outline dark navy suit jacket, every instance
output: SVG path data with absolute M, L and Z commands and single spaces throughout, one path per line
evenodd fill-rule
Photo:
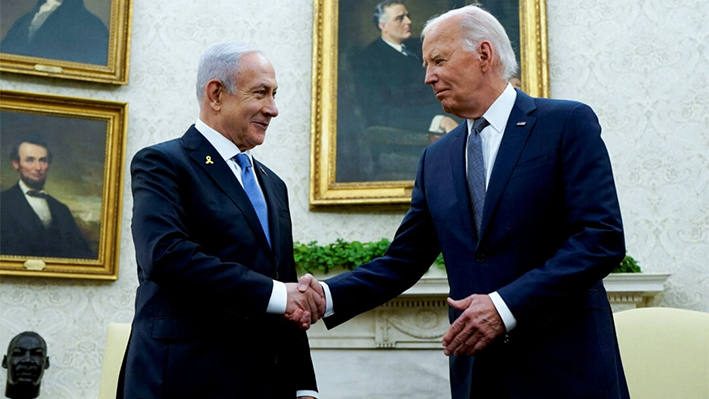
M 441 251 L 444 255 L 452 299 L 461 299 L 473 294 L 499 293 L 517 320 L 519 325 L 506 336 L 502 336 L 473 358 L 468 356 L 451 357 L 451 385 L 453 399 L 494 398 L 503 391 L 511 398 L 587 398 L 602 399 L 629 398 L 619 355 L 610 306 L 601 281 L 623 258 L 625 251 L 621 217 L 610 163 L 597 118 L 589 107 L 577 102 L 532 98 L 519 91 L 493 169 L 486 195 L 480 237 L 474 231 L 465 173 L 466 128 L 463 124 L 427 148 L 421 156 L 410 208 L 385 256 L 326 281 L 332 291 L 335 314 L 324 321 L 331 328 L 398 295 L 417 281 Z M 460 315 L 451 311 L 451 322 Z
M 274 279 L 289 282 L 297 281 L 293 256 L 292 231 L 286 187 L 277 175 L 256 160 L 254 168 L 268 205 L 272 250 L 268 244 L 256 214 L 246 194 L 229 167 L 209 142 L 193 126 L 180 138 L 145 148 L 135 155 L 131 167 L 133 197 L 134 201 L 132 227 L 137 259 L 139 285 L 136 296 L 136 310 L 123 370 L 125 398 L 196 398 L 213 399 L 244 397 L 275 399 L 294 399 L 297 390 L 317 390 L 306 334 L 277 316 L 265 314 Z

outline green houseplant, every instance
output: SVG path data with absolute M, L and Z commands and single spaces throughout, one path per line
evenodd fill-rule
M 390 243 L 389 239 L 383 239 L 377 242 L 344 241 L 343 239 L 337 239 L 333 244 L 319 245 L 316 240 L 306 244 L 298 242 L 294 242 L 294 256 L 297 267 L 302 271 L 308 273 L 319 272 L 327 274 L 331 270 L 335 268 L 341 268 L 345 270 L 350 270 L 377 257 L 383 256 Z M 641 271 L 636 260 L 627 254 L 620 264 L 612 272 L 617 273 L 640 273 Z M 440 254 L 434 263 L 441 269 L 445 268 L 443 258 Z

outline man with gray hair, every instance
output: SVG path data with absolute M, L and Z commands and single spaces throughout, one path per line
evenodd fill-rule
M 324 308 L 324 299 L 308 286 L 297 287 L 288 199 L 285 183 L 272 171 L 253 157 L 250 150 L 263 143 L 271 120 L 278 115 L 275 99 L 277 84 L 274 68 L 262 53 L 255 48 L 239 42 L 227 42 L 214 45 L 204 52 L 198 66 L 197 95 L 200 105 L 200 116 L 182 137 L 142 149 L 134 157 L 131 165 L 133 205 L 132 231 L 136 252 L 139 285 L 136 296 L 136 309 L 119 388 L 118 398 L 149 398 L 192 399 L 253 398 L 276 399 L 317 398 L 318 394 L 307 338 L 304 331 Z
M 601 128 L 591 108 L 579 102 L 533 98 L 514 88 L 507 82 L 516 70 L 515 56 L 504 28 L 492 15 L 476 6 L 466 6 L 430 20 L 424 30 L 423 55 L 427 81 L 445 110 L 467 121 L 425 149 L 421 156 L 410 207 L 384 257 L 322 282 L 327 303 L 324 321 L 329 329 L 398 295 L 414 284 L 442 251 L 445 261 L 450 289 L 450 327 L 443 337 L 444 353 L 450 358 L 450 380 L 453 399 L 549 399 L 554 398 L 625 399 L 629 397 L 614 329 L 612 313 L 602 281 L 623 259 L 625 252 L 622 221 L 608 153 L 600 135 Z

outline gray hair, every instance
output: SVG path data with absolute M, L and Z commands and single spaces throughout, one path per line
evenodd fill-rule
M 483 41 L 488 41 L 491 43 L 499 57 L 499 73 L 501 78 L 506 81 L 512 78 L 516 73 L 518 68 L 518 64 L 509 38 L 503 27 L 497 19 L 489 13 L 476 5 L 470 5 L 458 9 L 452 10 L 431 19 L 427 22 L 422 32 L 422 38 L 433 27 L 438 25 L 454 16 L 461 16 L 460 27 L 463 33 L 462 39 L 467 50 L 471 52 L 477 52 L 478 45 Z
M 387 22 L 389 16 L 386 12 L 386 8 L 393 5 L 399 4 L 403 5 L 402 1 L 398 0 L 387 0 L 380 3 L 376 5 L 375 11 L 372 17 L 374 25 L 379 29 L 379 24 L 382 23 L 382 24 Z
M 196 90 L 197 98 L 200 104 L 202 103 L 207 83 L 211 80 L 215 79 L 220 81 L 229 93 L 233 94 L 236 87 L 236 83 L 239 73 L 241 58 L 245 55 L 251 53 L 262 53 L 259 49 L 246 43 L 235 41 L 229 41 L 213 45 L 206 50 L 201 56 L 199 62 L 196 83 Z

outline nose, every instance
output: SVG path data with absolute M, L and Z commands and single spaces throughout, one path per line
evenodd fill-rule
M 408 25 L 411 25 L 412 23 L 411 19 L 407 16 L 405 16 L 404 19 L 404 23 Z
M 279 112 L 275 102 L 275 98 L 271 98 L 271 99 L 267 105 L 263 108 L 263 112 L 267 115 L 272 118 L 278 116 Z
M 424 83 L 428 85 L 432 85 L 433 84 L 438 80 L 436 75 L 433 71 L 433 67 L 429 64 L 426 68 L 425 80 Z

